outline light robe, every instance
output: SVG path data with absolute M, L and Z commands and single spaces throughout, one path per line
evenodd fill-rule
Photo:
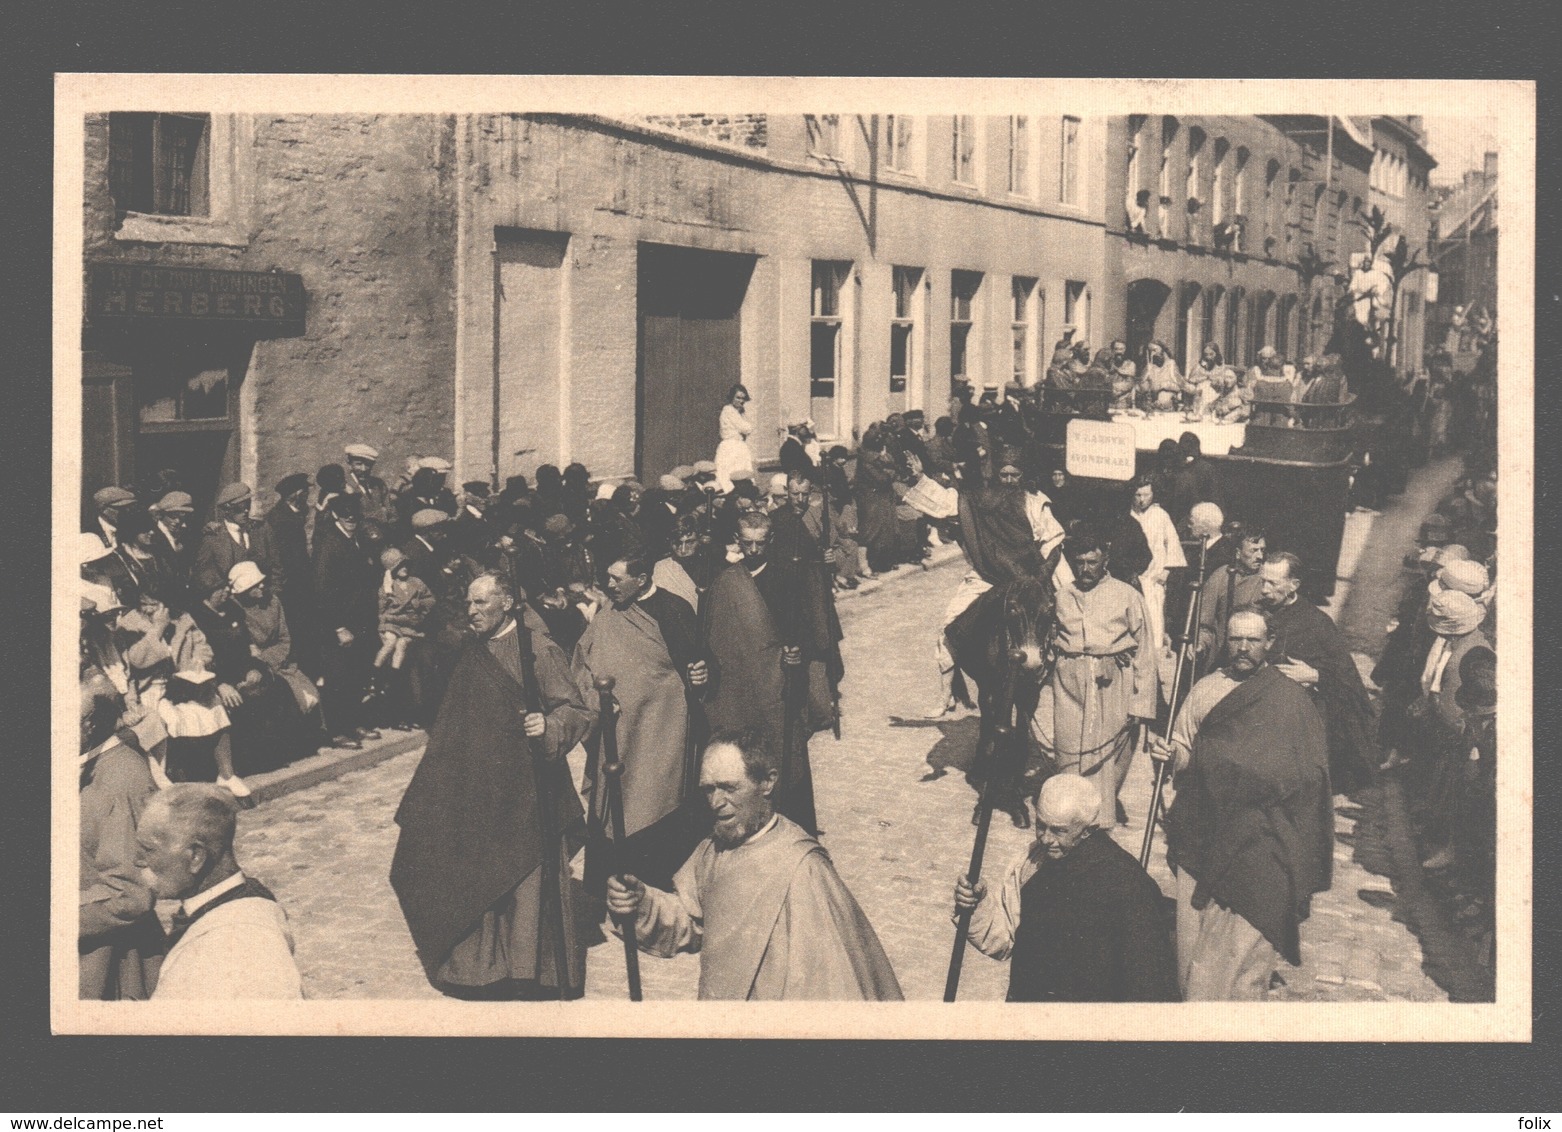
M 1169 657 L 1162 656 L 1166 634 L 1165 617 L 1167 571 L 1187 567 L 1187 562 L 1176 528 L 1169 515 L 1159 504 L 1153 503 L 1144 511 L 1130 510 L 1142 529 L 1151 553 L 1151 562 L 1139 578 L 1149 623 L 1150 641 L 1165 682 L 1169 683 Z
M 277 902 L 254 896 L 228 902 L 197 918 L 167 954 L 153 999 L 162 1000 L 263 999 L 274 1000 L 295 1000 L 303 998 L 301 977 L 294 958 L 294 941 L 285 912 Z
M 838 875 L 824 847 L 794 823 L 777 814 L 772 823 L 738 847 L 720 850 L 711 838 L 702 842 L 674 878 L 674 892 L 647 887 L 636 926 L 640 949 L 665 958 L 682 951 L 701 953 L 699 998 L 731 1000 L 900 1001 L 903 994 L 875 931 Z
M 1060 770 L 1080 774 L 1094 780 L 1102 800 L 1095 824 L 1109 827 L 1116 824 L 1116 797 L 1132 759 L 1133 734 L 1130 725 L 1133 718 L 1153 718 L 1157 706 L 1158 682 L 1154 651 L 1149 647 L 1149 632 L 1144 600 L 1132 587 L 1108 575 L 1087 592 L 1070 585 L 1058 591 L 1051 647 L 1057 654 L 1052 672 L 1043 687 L 1032 724 L 1032 736 Z

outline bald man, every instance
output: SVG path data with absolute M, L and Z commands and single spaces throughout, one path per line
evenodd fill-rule
M 183 783 L 162 790 L 148 802 L 136 832 L 137 862 L 143 882 L 156 898 L 181 900 L 153 999 L 302 999 L 301 976 L 293 957 L 294 943 L 286 914 L 266 886 L 246 876 L 235 859 L 233 847 L 238 806 L 226 789 L 208 783 Z
M 963 875 L 956 881 L 955 908 L 973 908 L 968 941 L 991 958 L 1010 961 L 1009 1001 L 1179 1001 L 1175 957 L 1161 891 L 1131 856 L 1094 824 L 1101 798 L 1094 783 L 1076 774 L 1057 774 L 1045 781 L 1034 805 L 1036 841 L 1010 868 L 995 897 L 980 880 L 974 889 Z

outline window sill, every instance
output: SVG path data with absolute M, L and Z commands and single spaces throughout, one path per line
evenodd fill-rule
M 248 247 L 250 237 L 239 225 L 207 217 L 171 216 L 154 214 L 128 213 L 113 236 L 118 242 L 181 243 L 233 247 Z

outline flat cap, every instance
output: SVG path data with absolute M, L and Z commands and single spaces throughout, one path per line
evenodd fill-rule
M 425 456 L 418 463 L 419 468 L 447 474 L 452 470 L 452 464 L 446 459 L 435 456 Z
M 410 522 L 414 530 L 424 530 L 450 521 L 450 516 L 443 511 L 432 508 L 423 508 L 412 514 Z
M 111 485 L 100 489 L 94 493 L 93 499 L 95 506 L 101 509 L 109 507 L 119 507 L 132 504 L 136 501 L 133 493 L 123 487 Z
M 1486 567 L 1480 563 L 1468 560 L 1455 560 L 1444 563 L 1429 588 L 1434 593 L 1447 590 L 1460 592 L 1477 598 L 1490 588 L 1490 579 Z
M 698 475 L 708 474 L 714 475 L 716 471 L 716 466 L 713 460 L 702 460 L 696 462 L 693 466 L 693 474 Z
M 670 470 L 667 475 L 680 481 L 684 481 L 696 474 L 696 468 L 691 465 L 680 465 Z
M 668 492 L 675 493 L 683 491 L 685 487 L 683 480 L 677 476 L 669 473 L 663 475 L 659 478 L 658 485 L 661 490 Z
M 190 513 L 194 512 L 193 499 L 189 494 L 182 491 L 174 491 L 165 495 L 152 506 L 149 510 L 161 513 Z
M 223 487 L 218 494 L 216 501 L 219 506 L 248 502 L 252 497 L 253 493 L 249 485 L 242 483 L 232 483 Z
M 299 490 L 306 489 L 311 485 L 311 476 L 305 472 L 298 472 L 286 476 L 277 482 L 275 489 L 279 495 L 286 496 Z
M 595 496 L 596 501 L 606 501 L 611 500 L 618 485 L 610 481 L 605 481 L 597 485 Z
M 378 450 L 369 445 L 360 443 L 346 445 L 344 452 L 346 456 L 364 459 L 371 461 L 377 461 L 380 457 Z

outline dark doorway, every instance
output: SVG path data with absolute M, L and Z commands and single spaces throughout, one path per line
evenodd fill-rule
M 1156 337 L 1156 324 L 1171 288 L 1159 280 L 1147 278 L 1131 282 L 1127 289 L 1127 320 L 1126 341 L 1129 357 L 1137 362 L 1143 358 L 1146 346 Z
M 650 480 L 676 466 L 712 458 L 718 443 L 718 417 L 728 388 L 741 380 L 740 312 L 755 262 L 755 256 L 642 243 L 639 247 L 638 284 L 639 327 L 636 468 L 642 480 Z

